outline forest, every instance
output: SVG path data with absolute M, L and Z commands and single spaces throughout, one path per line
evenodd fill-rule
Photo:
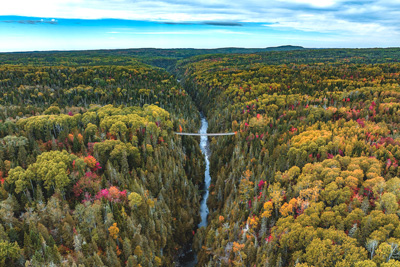
M 172 133 L 179 126 L 194 132 L 199 126 L 199 113 L 191 100 L 173 76 L 160 69 L 156 69 L 133 60 L 132 64 L 125 66 L 58 66 L 2 65 L 0 69 L 0 115 L 0 179 L 1 183 L 0 226 L 1 239 L 0 248 L 0 265 L 39 266 L 171 266 L 179 249 L 193 238 L 192 232 L 199 221 L 198 209 L 200 198 L 199 192 L 203 177 L 203 163 L 197 141 L 190 137 L 180 139 Z
M 263 51 L 230 49 L 220 50 L 121 50 L 0 54 L 0 266 L 179 266 L 179 257 L 189 245 L 197 253 L 197 266 L 271 266 L 321 267 L 326 266 L 385 267 L 400 266 L 400 127 L 400 49 L 302 49 L 294 48 Z M 207 118 L 210 132 L 237 132 L 235 136 L 219 136 L 210 138 L 211 187 L 207 204 L 210 211 L 207 227 L 198 228 L 200 201 L 202 197 L 205 165 L 198 137 L 178 136 L 174 131 L 197 132 L 200 126 L 200 111 Z

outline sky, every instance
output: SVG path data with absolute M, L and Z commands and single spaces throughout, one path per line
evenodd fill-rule
M 236 47 L 258 48 L 285 45 L 298 45 L 311 48 L 354 48 L 377 47 L 400 47 L 400 0 L 242 0 L 34 0 L 13 0 L 3 2 L 0 11 L 0 52 L 27 51 L 105 49 L 152 47 L 157 48 L 203 48 Z

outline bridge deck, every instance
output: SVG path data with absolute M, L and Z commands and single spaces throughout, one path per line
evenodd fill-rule
M 237 134 L 235 132 L 227 133 L 209 133 L 205 134 L 195 133 L 187 133 L 179 132 L 175 132 L 175 134 L 180 135 L 198 136 L 220 136 L 233 135 Z

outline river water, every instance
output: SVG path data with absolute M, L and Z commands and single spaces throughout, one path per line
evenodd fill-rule
M 205 228 L 207 225 L 207 217 L 209 212 L 207 204 L 207 200 L 209 196 L 209 189 L 211 181 L 209 156 L 210 154 L 208 137 L 206 136 L 201 136 L 200 139 L 200 147 L 205 159 L 206 166 L 205 170 L 204 185 L 205 190 L 203 194 L 203 197 L 200 204 L 200 211 L 201 221 L 198 225 L 199 228 L 204 226 Z M 201 118 L 201 124 L 200 133 L 202 134 L 206 134 L 207 132 L 208 127 L 208 123 L 205 117 L 203 115 Z
M 206 163 L 204 179 L 204 190 L 200 204 L 200 211 L 201 221 L 198 225 L 198 228 L 207 226 L 207 218 L 209 211 L 207 204 L 207 200 L 209 196 L 209 188 L 211 183 L 210 168 L 209 156 L 210 154 L 208 136 L 200 136 L 200 147 Z M 197 262 L 197 257 L 190 247 L 189 249 L 185 254 L 186 255 L 181 256 L 179 262 L 176 266 L 185 267 L 192 267 L 196 266 Z M 202 113 L 201 116 L 201 127 L 199 131 L 200 134 L 206 134 L 208 129 L 208 123 L 206 119 Z

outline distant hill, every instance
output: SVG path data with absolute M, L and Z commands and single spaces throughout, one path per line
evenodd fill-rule
M 284 46 L 270 47 L 265 48 L 266 51 L 284 51 L 297 50 L 301 50 L 305 49 L 304 47 L 300 46 L 286 45 L 282 45 Z
M 105 65 L 127 65 L 132 64 L 135 58 L 147 64 L 171 70 L 179 60 L 186 59 L 194 56 L 220 54 L 249 54 L 265 52 L 303 50 L 306 48 L 299 46 L 285 45 L 283 46 L 260 48 L 251 48 L 229 47 L 210 49 L 180 48 L 172 49 L 142 48 L 120 49 L 87 50 L 77 51 L 38 51 L 26 52 L 0 53 L 0 61 L 3 64 L 17 64 L 42 65 L 96 65 L 100 64 Z

